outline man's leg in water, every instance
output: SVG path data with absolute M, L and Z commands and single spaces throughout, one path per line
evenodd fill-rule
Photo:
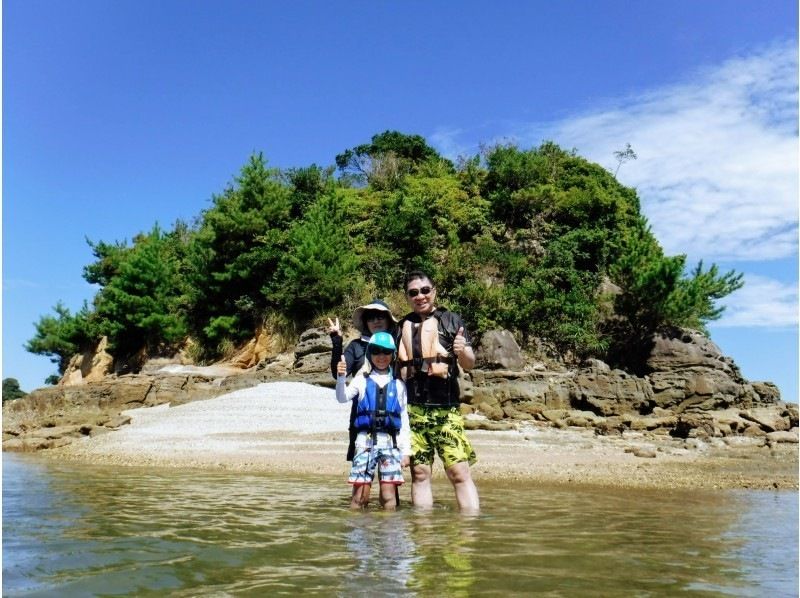
M 461 512 L 475 512 L 479 511 L 479 498 L 477 489 L 471 477 L 471 472 L 468 462 L 459 462 L 446 469 L 447 476 L 453 486 L 458 505 Z
M 413 505 L 418 508 L 429 509 L 433 507 L 433 500 L 431 482 L 432 467 L 428 465 L 418 464 L 414 464 L 411 469 L 412 475 L 412 485 L 411 492 Z

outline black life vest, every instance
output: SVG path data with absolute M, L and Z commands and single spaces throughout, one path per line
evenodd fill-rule
M 458 315 L 443 308 L 437 308 L 427 320 L 436 322 L 436 339 L 423 338 L 431 333 L 426 329 L 424 321 L 417 314 L 411 314 L 402 320 L 399 326 L 399 357 L 397 364 L 399 376 L 406 382 L 409 404 L 437 407 L 449 407 L 458 406 L 460 402 L 460 390 L 458 382 L 458 363 L 452 351 L 453 342 L 459 327 L 463 325 Z

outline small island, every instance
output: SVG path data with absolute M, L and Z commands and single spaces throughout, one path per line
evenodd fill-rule
M 665 256 L 641 212 L 636 191 L 622 186 L 611 172 L 549 142 L 530 150 L 502 144 L 452 163 L 417 136 L 387 131 L 335 157 L 335 166 L 270 169 L 262 154 L 253 155 L 230 184 L 195 221 L 140 233 L 130 241 L 90 241 L 96 260 L 84 268 L 84 279 L 99 286 L 93 302 L 73 314 L 60 303 L 37 323 L 27 350 L 50 357 L 58 368 L 48 386 L 3 404 L 3 448 L 114 463 L 276 469 L 303 466 L 297 450 L 283 455 L 269 441 L 279 431 L 286 442 L 312 446 L 313 462 L 334 475 L 342 473 L 345 420 L 316 437 L 299 414 L 294 429 L 277 428 L 266 412 L 252 415 L 237 397 L 270 401 L 278 384 L 302 385 L 286 408 L 307 411 L 312 400 L 322 419 L 337 421 L 338 406 L 330 397 L 330 342 L 323 325 L 328 317 L 347 317 L 354 307 L 380 295 L 399 316 L 406 310 L 400 281 L 407 270 L 421 266 L 436 274 L 442 302 L 466 318 L 477 350 L 478 366 L 463 378 L 462 408 L 479 452 L 476 478 L 511 477 L 555 482 L 657 487 L 797 488 L 798 410 L 768 381 L 748 381 L 707 335 L 706 324 L 722 315 L 718 301 L 743 285 L 740 273 L 720 273 L 715 265 L 687 267 L 685 256 Z M 189 430 L 220 441 L 220 451 L 166 450 Z M 148 444 L 137 437 L 146 421 L 159 421 L 176 436 Z M 209 410 L 212 427 L 182 426 L 195 411 Z M 245 416 L 257 428 L 237 431 L 235 422 Z M 618 164 L 636 155 L 628 148 Z

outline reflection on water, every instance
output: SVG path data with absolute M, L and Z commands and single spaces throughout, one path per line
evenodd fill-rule
M 55 465 L 37 458 L 6 455 L 3 462 L 3 595 L 169 595 L 174 596 L 227 595 L 454 596 L 529 594 L 560 596 L 671 595 L 797 596 L 797 495 L 793 493 L 736 492 L 712 494 L 554 489 L 527 485 L 481 484 L 483 514 L 467 517 L 456 513 L 448 486 L 434 487 L 442 501 L 432 513 L 419 513 L 405 505 L 398 513 L 348 511 L 349 489 L 346 484 L 308 478 L 287 479 L 269 475 Z

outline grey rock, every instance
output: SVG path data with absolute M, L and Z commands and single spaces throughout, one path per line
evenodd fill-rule
M 798 428 L 793 428 L 788 431 L 779 431 L 771 432 L 766 435 L 768 441 L 774 443 L 798 443 Z
M 758 424 L 761 428 L 767 432 L 785 431 L 790 429 L 790 420 L 782 415 L 782 411 L 778 411 L 773 408 L 766 408 L 762 407 L 740 411 L 740 416 L 744 419 Z
M 635 447 L 632 452 L 633 455 L 640 458 L 656 458 L 657 452 L 654 448 L 646 447 Z
M 487 369 L 501 369 L 515 371 L 521 371 L 525 365 L 520 348 L 513 336 L 508 330 L 492 330 L 483 334 L 479 346 L 476 351 L 476 362 L 479 367 Z
M 330 353 L 331 349 L 331 342 L 329 334 L 323 328 L 313 328 L 305 331 L 300 335 L 299 340 L 295 348 L 295 358 L 299 360 L 300 358 L 313 353 Z

